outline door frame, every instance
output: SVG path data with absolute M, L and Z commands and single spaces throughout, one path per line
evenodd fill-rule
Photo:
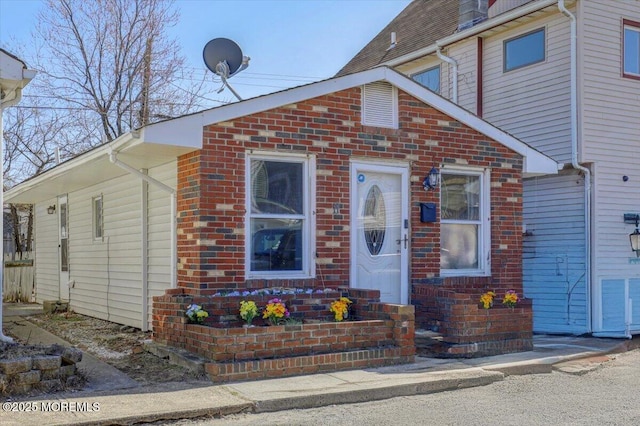
M 59 280 L 58 285 L 59 300 L 69 300 L 69 287 L 70 273 L 69 250 L 69 210 L 68 195 L 64 194 L 57 197 L 57 218 L 58 240 L 58 263 L 57 267 Z M 62 271 L 62 222 L 61 218 L 62 214 L 61 204 L 65 204 L 65 218 L 66 222 L 65 224 L 67 251 L 66 255 L 67 265 L 67 271 Z
M 401 180 L 401 234 L 403 238 L 406 236 L 408 243 L 405 249 L 401 244 L 400 261 L 400 304 L 409 304 L 409 254 L 411 250 L 409 203 L 410 194 L 409 167 L 406 163 L 377 162 L 362 160 L 352 160 L 350 163 L 350 180 L 349 184 L 350 198 L 350 234 L 349 238 L 350 244 L 350 287 L 357 288 L 357 211 L 358 206 L 357 199 L 357 178 L 359 172 L 378 172 L 399 175 Z

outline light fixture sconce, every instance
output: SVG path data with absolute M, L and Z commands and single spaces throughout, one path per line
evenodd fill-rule
M 428 175 L 424 177 L 423 183 L 423 187 L 426 191 L 431 190 L 433 190 L 437 188 L 439 184 L 440 175 L 438 169 L 434 168 L 433 166 Z
M 50 215 L 54 214 L 56 210 L 56 206 L 54 205 L 52 205 L 47 208 L 47 213 Z
M 638 228 L 640 221 L 640 214 L 626 213 L 624 216 L 624 223 L 631 223 L 635 224 L 636 229 L 629 236 L 632 251 L 635 252 L 636 256 L 640 259 L 640 229 Z

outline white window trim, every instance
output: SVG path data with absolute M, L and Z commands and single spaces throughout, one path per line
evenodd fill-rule
M 99 242 L 104 241 L 104 202 L 103 195 L 102 194 L 92 197 L 91 207 L 92 221 L 92 232 L 93 240 Z M 96 210 L 96 202 L 100 199 L 101 215 L 102 219 L 101 234 L 100 236 L 97 235 Z
M 623 25 L 622 44 L 622 71 L 623 77 L 635 79 L 640 79 L 640 73 L 637 73 L 626 71 L 626 65 L 624 53 L 626 42 L 626 30 L 637 32 L 640 37 L 640 26 L 637 22 L 625 20 Z
M 270 152 L 251 151 L 245 157 L 245 275 L 246 279 L 306 279 L 315 277 L 315 246 L 316 242 L 315 233 L 311 231 L 316 229 L 316 207 L 315 203 L 316 195 L 315 189 L 316 185 L 316 165 L 315 156 L 311 155 Z M 251 162 L 255 159 L 286 162 L 290 161 L 303 163 L 303 175 L 305 191 L 303 195 L 303 202 L 307 213 L 305 217 L 303 229 L 303 241 L 308 242 L 303 247 L 302 271 L 288 271 L 284 270 L 272 271 L 251 271 L 251 256 L 250 249 L 251 227 Z
M 507 39 L 503 40 L 503 46 L 502 44 L 503 54 L 502 58 L 503 64 L 503 73 L 507 73 L 521 69 L 538 64 L 547 62 L 548 52 L 548 31 L 546 26 L 542 26 L 544 27 L 537 28 Z M 507 44 L 512 41 L 518 40 L 538 32 L 542 30 L 544 38 L 543 43 L 543 47 L 544 57 L 540 60 L 535 61 L 531 62 L 511 68 L 507 69 Z
M 441 174 L 452 174 L 476 176 L 480 176 L 481 192 L 481 199 L 482 207 L 480 211 L 480 221 L 466 221 L 441 219 L 441 224 L 454 223 L 466 224 L 480 224 L 478 237 L 479 245 L 478 250 L 479 268 L 475 269 L 440 269 L 440 275 L 445 277 L 450 276 L 491 276 L 491 224 L 490 217 L 491 209 L 490 202 L 491 198 L 490 193 L 490 170 L 479 168 L 467 168 L 446 166 L 440 169 Z M 442 206 L 442 200 L 440 200 L 440 206 Z

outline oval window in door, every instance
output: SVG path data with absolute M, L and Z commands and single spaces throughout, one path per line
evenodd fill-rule
M 364 212 L 364 236 L 369 252 L 374 256 L 379 254 L 382 248 L 385 236 L 386 224 L 386 211 L 384 199 L 382 192 L 377 185 L 373 185 L 369 190 L 365 199 Z

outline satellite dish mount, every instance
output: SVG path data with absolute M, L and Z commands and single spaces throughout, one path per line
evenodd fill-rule
M 223 84 L 218 91 L 219 94 L 226 86 L 239 100 L 243 100 L 230 85 L 227 80 L 248 67 L 250 58 L 243 55 L 241 49 L 236 43 L 229 39 L 223 38 L 216 38 L 208 42 L 205 46 L 203 52 L 203 59 L 208 69 L 220 77 Z

